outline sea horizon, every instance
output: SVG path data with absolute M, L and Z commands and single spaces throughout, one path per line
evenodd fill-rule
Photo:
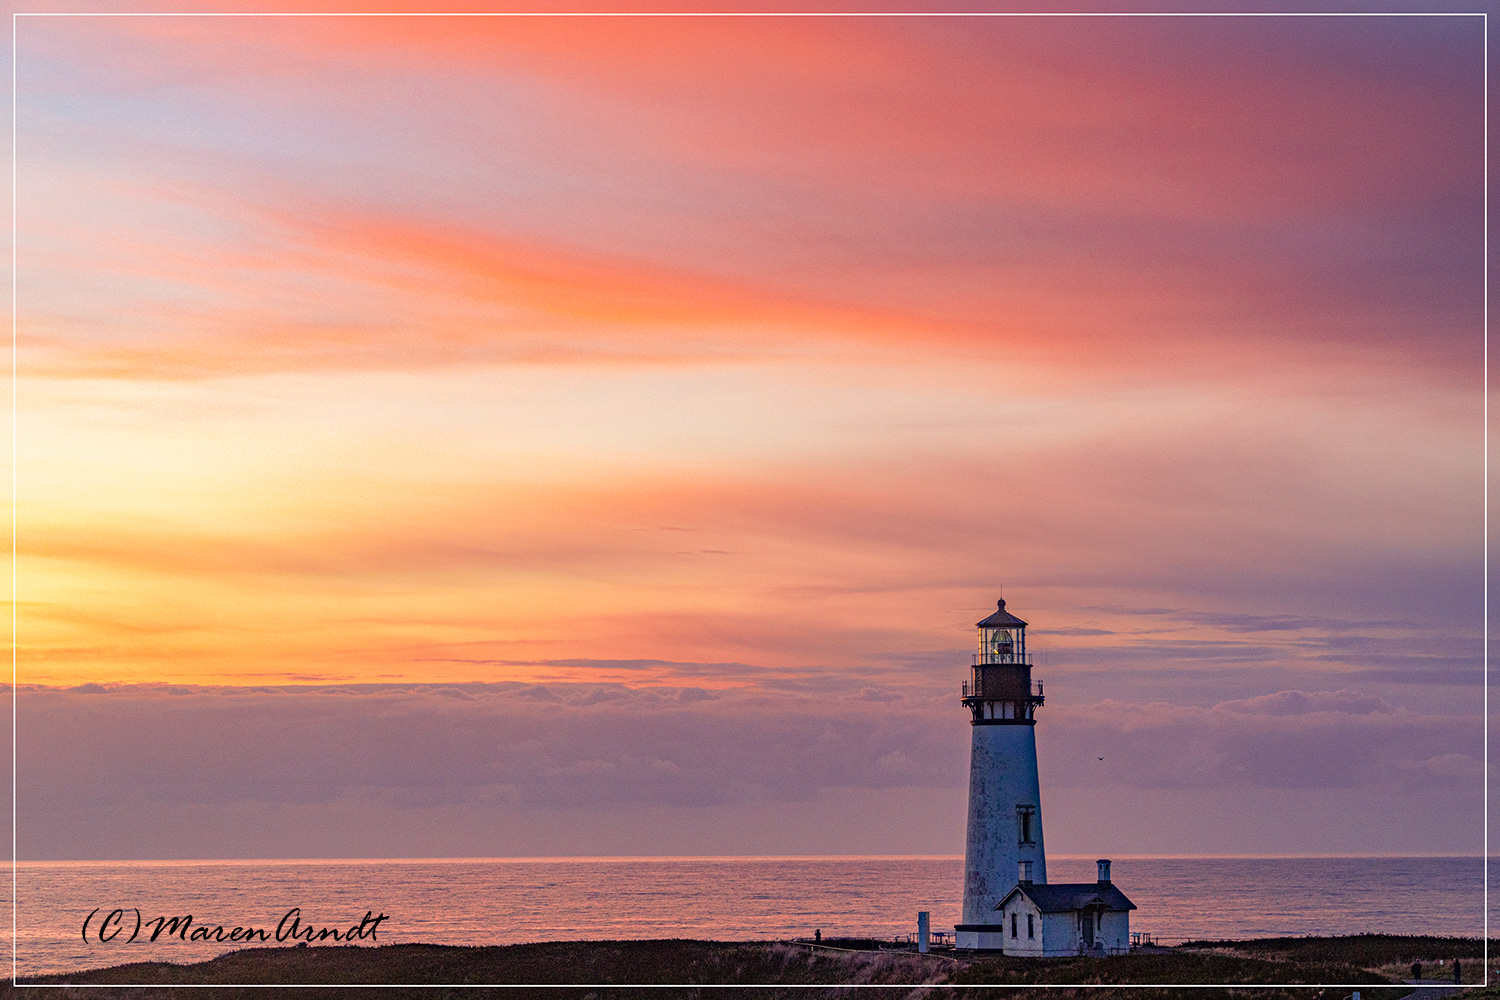
M 273 863 L 294 864 L 492 862 L 651 861 L 864 860 L 964 860 L 963 853 L 743 854 L 692 854 L 544 855 L 426 855 L 394 856 L 109 858 L 43 859 L 14 858 L 13 863 L 18 865 L 155 864 L 231 864 Z M 1461 859 L 1484 860 L 1486 854 L 1441 852 L 1327 853 L 1296 852 L 1292 853 L 1187 853 L 1107 854 L 1111 860 L 1187 860 L 1404 859 Z M 1099 852 L 1081 853 L 1047 853 L 1048 860 L 1094 860 L 1101 856 Z M 1500 861 L 1500 854 L 1487 856 Z

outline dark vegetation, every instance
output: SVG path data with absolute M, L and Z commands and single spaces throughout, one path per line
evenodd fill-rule
M 1369 967 L 1400 963 L 1408 965 L 1416 961 L 1432 964 L 1440 960 L 1450 962 L 1455 958 L 1480 962 L 1484 952 L 1484 940 L 1425 936 L 1357 935 L 1342 937 L 1268 938 L 1237 941 L 1190 941 L 1178 946 L 1183 949 L 1210 949 L 1283 961 L 1330 961 Z M 1500 942 L 1492 942 L 1492 952 Z
M 876 942 L 826 940 L 818 947 L 799 942 L 716 942 L 681 940 L 542 943 L 499 947 L 411 945 L 245 949 L 194 965 L 143 963 L 21 981 L 89 987 L 48 989 L 47 997 L 156 1000 L 259 1000 L 294 994 L 324 1000 L 350 998 L 444 1000 L 476 996 L 466 985 L 510 985 L 492 994 L 509 998 L 543 996 L 598 1000 L 655 997 L 796 998 L 973 998 L 1011 996 L 1032 1000 L 1141 1000 L 1146 996 L 1223 1000 L 1345 1000 L 1358 984 L 1363 1000 L 1395 1000 L 1412 992 L 1393 965 L 1442 957 L 1468 959 L 1478 981 L 1482 943 L 1475 939 L 1363 936 L 1348 938 L 1309 938 L 1206 942 L 1109 958 L 1027 959 L 879 950 Z M 194 984 L 282 984 L 280 989 L 182 989 Z M 1339 987 L 1295 989 L 1266 984 L 1339 983 Z M 423 989 L 362 988 L 379 984 L 427 984 Z M 1124 984 L 1160 984 L 1147 994 Z M 299 984 L 323 984 L 323 989 L 297 990 Z M 849 989 L 850 985 L 887 987 L 879 990 Z M 134 983 L 160 984 L 157 988 L 131 988 Z

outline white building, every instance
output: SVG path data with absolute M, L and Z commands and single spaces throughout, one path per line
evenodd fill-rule
M 1006 895 L 997 908 L 1003 930 L 1001 948 L 1006 956 L 1055 957 L 1086 954 L 1099 955 L 1127 953 L 1130 947 L 1129 912 L 1137 907 L 1110 881 L 1110 861 L 1098 860 L 1099 874 L 1097 883 L 1038 884 L 1031 881 L 1023 870 L 1021 881 Z

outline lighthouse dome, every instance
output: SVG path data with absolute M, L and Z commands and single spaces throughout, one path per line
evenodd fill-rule
M 976 624 L 981 628 L 1023 628 L 1027 626 L 1026 622 L 1011 614 L 1005 610 L 1005 601 L 1002 599 L 997 602 L 997 611 Z

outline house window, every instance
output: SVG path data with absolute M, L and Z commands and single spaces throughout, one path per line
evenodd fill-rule
M 1027 919 L 1028 935 L 1028 939 L 1034 939 L 1034 919 L 1033 914 L 1028 913 Z
M 1035 817 L 1035 806 L 1017 806 L 1019 843 L 1023 845 L 1031 845 L 1035 843 L 1036 828 Z
M 1013 912 L 1011 915 L 1010 925 L 1010 935 L 1013 939 L 1017 937 L 1017 914 Z

